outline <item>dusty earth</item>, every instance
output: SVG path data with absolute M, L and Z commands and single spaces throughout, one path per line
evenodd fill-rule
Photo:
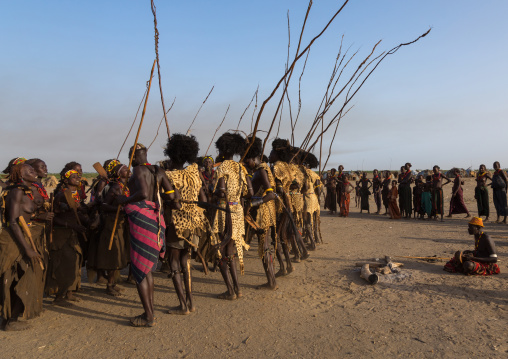
M 188 316 L 171 316 L 164 313 L 167 308 L 178 303 L 170 280 L 162 273 L 155 273 L 156 297 L 156 326 L 152 328 L 133 328 L 128 325 L 128 318 L 141 313 L 142 309 L 134 287 L 126 284 L 126 295 L 117 299 L 107 296 L 104 287 L 83 283 L 82 302 L 69 309 L 53 307 L 47 297 L 43 315 L 32 321 L 33 329 L 20 333 L 0 332 L 2 358 L 59 357 L 133 358 L 274 357 L 337 357 L 366 358 L 377 357 L 446 358 L 455 356 L 485 358 L 507 357 L 508 293 L 507 286 L 508 226 L 489 222 L 485 230 L 495 238 L 502 274 L 490 277 L 469 277 L 442 271 L 444 262 L 432 263 L 403 259 L 403 272 L 410 277 L 400 281 L 383 281 L 372 287 L 354 269 L 354 262 L 385 256 L 427 256 L 450 257 L 455 250 L 473 248 L 473 239 L 467 233 L 467 221 L 460 215 L 442 222 L 411 220 L 392 221 L 381 215 L 360 214 L 352 203 L 351 216 L 345 219 L 322 213 L 322 232 L 324 241 L 307 261 L 297 264 L 293 274 L 278 281 L 279 289 L 275 291 L 255 290 L 265 280 L 255 243 L 246 256 L 246 274 L 241 279 L 244 289 L 244 298 L 229 303 L 214 297 L 225 290 L 219 273 L 202 274 L 200 264 L 194 264 L 194 293 L 198 311 Z M 465 191 L 466 203 L 474 216 L 476 209 L 473 194 L 474 180 L 468 178 Z M 449 184 L 444 191 L 449 199 L 451 188 Z M 495 210 L 491 202 L 491 218 L 495 220 Z

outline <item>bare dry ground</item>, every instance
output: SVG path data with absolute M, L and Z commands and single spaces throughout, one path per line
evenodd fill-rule
M 143 312 L 134 287 L 126 285 L 126 295 L 117 299 L 107 296 L 104 287 L 84 284 L 80 303 L 69 309 L 53 307 L 47 298 L 44 315 L 32 321 L 33 329 L 19 333 L 0 332 L 2 358 L 102 357 L 115 358 L 291 357 L 360 358 L 388 357 L 417 358 L 446 358 L 456 356 L 486 358 L 508 357 L 507 314 L 508 293 L 507 285 L 508 226 L 488 222 L 486 229 L 496 241 L 502 274 L 490 277 L 471 277 L 443 272 L 443 262 L 431 263 L 400 259 L 405 265 L 402 272 L 411 276 L 399 282 L 381 282 L 374 286 L 367 284 L 354 269 L 354 262 L 385 256 L 451 256 L 454 251 L 474 247 L 474 241 L 467 233 L 467 220 L 458 217 L 442 222 L 411 220 L 391 221 L 384 216 L 363 214 L 353 207 L 350 217 L 345 219 L 322 213 L 322 231 L 325 243 L 319 246 L 309 260 L 296 265 L 294 273 L 278 281 L 279 289 L 275 291 L 255 290 L 265 280 L 255 244 L 246 256 L 246 274 L 241 279 L 244 289 L 244 298 L 229 303 L 214 297 L 225 290 L 220 274 L 203 275 L 197 263 L 193 272 L 196 313 L 183 317 L 164 314 L 165 309 L 178 303 L 170 280 L 162 273 L 155 273 L 156 293 L 156 326 L 152 328 L 133 328 L 128 325 L 128 318 Z M 473 196 L 474 180 L 468 179 L 465 192 L 466 202 L 473 215 L 477 212 Z M 444 188 L 448 198 L 452 189 L 449 185 Z M 492 203 L 491 212 L 496 214 Z

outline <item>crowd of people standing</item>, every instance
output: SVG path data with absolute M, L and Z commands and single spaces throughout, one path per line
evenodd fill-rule
M 215 160 L 209 155 L 198 159 L 199 145 L 194 136 L 174 134 L 169 138 L 164 151 L 167 159 L 159 165 L 148 163 L 147 147 L 137 142 L 128 152 L 133 169 L 116 159 L 105 160 L 91 186 L 84 178 L 81 164 L 70 161 L 61 171 L 58 186 L 51 193 L 42 183 L 48 172 L 45 161 L 37 158 L 27 160 L 21 157 L 12 159 L 4 171 L 6 181 L 0 181 L 1 202 L 0 253 L 0 313 L 4 330 L 21 330 L 29 328 L 29 322 L 17 320 L 34 318 L 42 312 L 43 298 L 52 298 L 53 305 L 67 307 L 80 300 L 82 269 L 86 268 L 89 281 L 104 284 L 108 295 L 121 296 L 125 288 L 119 285 L 121 269 L 130 268 L 126 281 L 136 285 L 144 312 L 129 321 L 134 327 L 150 327 L 154 325 L 154 281 L 151 272 L 159 267 L 172 279 L 179 305 L 167 313 L 186 315 L 195 311 L 196 305 L 192 295 L 191 258 L 201 263 L 206 273 L 210 265 L 221 273 L 227 291 L 216 296 L 224 300 L 235 300 L 243 296 L 239 275 L 244 274 L 243 254 L 254 238 L 258 238 L 258 254 L 268 281 L 259 288 L 277 289 L 277 279 L 293 272 L 294 264 L 306 260 L 321 242 L 319 194 L 322 187 L 319 176 L 311 169 L 318 167 L 318 160 L 313 154 L 291 146 L 288 140 L 274 139 L 269 158 L 263 155 L 262 139 L 242 136 L 235 132 L 225 132 L 215 143 L 218 153 Z M 279 271 L 274 270 L 278 261 Z M 233 160 L 236 155 L 241 161 Z
M 323 181 L 326 187 L 325 208 L 332 214 L 338 213 L 342 217 L 348 217 L 352 191 L 355 190 L 355 202 L 360 208 L 360 214 L 364 211 L 370 212 L 370 198 L 372 194 L 376 207 L 376 214 L 380 214 L 383 206 L 390 219 L 411 218 L 442 220 L 445 214 L 444 204 L 443 187 L 452 182 L 451 197 L 447 218 L 459 214 L 466 214 L 466 218 L 471 215 L 464 201 L 464 194 L 463 190 L 464 180 L 459 169 L 453 169 L 454 178 L 451 179 L 442 173 L 439 166 L 434 166 L 430 175 L 413 174 L 411 162 L 400 167 L 400 172 L 394 174 L 390 171 L 382 171 L 383 178 L 381 178 L 377 169 L 373 170 L 373 179 L 367 178 L 367 173 L 363 172 L 353 186 L 351 182 L 353 176 L 345 172 L 343 166 L 339 164 L 338 171 L 332 168 Z M 488 186 L 492 188 L 494 205 L 496 210 L 498 223 L 507 223 L 507 199 L 508 179 L 505 171 L 501 169 L 500 163 L 496 161 L 493 165 L 495 171 L 492 175 L 488 172 L 485 165 L 481 164 L 476 175 L 475 197 L 479 217 L 485 216 L 483 221 L 488 221 L 490 215 Z

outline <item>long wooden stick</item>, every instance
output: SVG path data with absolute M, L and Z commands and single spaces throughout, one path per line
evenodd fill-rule
M 205 157 L 206 156 L 208 155 L 208 151 L 218 131 L 221 127 L 226 117 L 230 107 L 230 105 L 229 104 L 226 112 L 221 122 L 217 128 L 208 147 L 205 153 Z
M 278 82 L 267 99 L 263 102 L 260 110 L 258 113 L 255 124 L 254 129 L 252 132 L 252 139 L 247 147 L 241 160 L 243 159 L 250 149 L 250 148 L 254 142 L 255 137 L 260 120 L 261 116 L 266 105 L 271 99 L 275 94 L 283 81 L 287 78 L 289 74 L 292 74 L 294 67 L 298 61 L 310 48 L 317 39 L 323 35 L 323 34 L 347 4 L 350 0 L 345 0 L 343 4 L 339 9 L 332 17 L 319 34 L 315 36 L 303 50 L 296 56 L 291 65 L 282 77 Z M 273 121 L 264 142 L 263 147 L 263 152 L 270 134 L 274 121 Z M 302 29 L 302 35 L 303 33 L 303 27 Z
M 118 160 L 125 144 L 128 138 L 129 137 L 133 127 L 134 127 L 135 122 L 136 122 L 139 111 L 144 100 L 147 92 L 147 89 L 145 89 L 145 91 L 141 100 L 139 104 L 138 109 L 136 113 L 135 117 L 130 128 L 126 137 L 122 145 L 116 158 L 116 160 Z
M 157 138 L 159 133 L 159 132 L 162 122 L 165 118 L 165 116 L 164 115 L 161 119 L 161 120 L 157 129 L 157 131 L 155 136 L 153 140 L 148 147 L 149 150 Z M 170 112 L 176 100 L 176 95 L 170 107 L 167 111 L 166 114 Z
M 31 246 L 34 251 L 38 254 L 40 255 L 34 243 L 31 233 L 25 220 L 23 216 L 18 217 L 18 221 L 23 231 L 28 238 Z M 40 266 L 43 271 L 44 269 L 44 265 L 41 258 L 37 257 Z
M 154 19 L 154 29 L 155 35 L 154 34 L 155 43 L 155 49 L 156 59 L 158 74 L 158 79 L 161 99 L 163 110 L 164 117 L 166 125 L 168 139 L 170 136 L 170 132 L 164 100 L 161 82 L 160 66 L 159 62 L 158 43 L 159 37 L 159 33 L 157 27 L 156 8 L 154 2 L 154 0 L 151 0 L 151 7 Z M 148 93 L 147 96 L 148 98 Z
M 138 129 L 135 140 L 132 153 L 131 154 L 128 166 L 128 170 L 130 170 L 135 152 L 136 152 L 136 147 L 138 142 L 140 131 L 141 130 L 145 114 L 149 95 L 155 66 L 157 60 L 154 61 L 151 71 L 150 78 L 144 105 L 139 126 Z M 121 207 L 119 204 L 116 214 L 113 228 L 109 243 L 108 250 L 111 250 L 118 220 L 119 215 L 120 213 Z
M 257 95 L 259 88 L 259 84 L 257 88 L 257 89 L 248 105 L 245 109 L 240 118 L 237 126 L 236 130 L 238 130 L 243 118 L 243 117 L 248 109 L 252 103 L 255 97 L 257 97 Z
M 188 129 L 186 133 L 187 137 L 190 134 L 192 126 L 201 110 L 203 106 L 206 102 L 210 95 L 214 89 L 214 85 L 213 85 L 210 91 L 200 106 Z
M 391 256 L 394 258 L 400 258 L 413 259 L 430 260 L 450 260 L 451 257 L 428 257 L 410 256 Z

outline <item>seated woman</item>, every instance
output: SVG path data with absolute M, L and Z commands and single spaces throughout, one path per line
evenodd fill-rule
M 468 230 L 469 234 L 474 236 L 475 242 L 475 247 L 473 251 L 467 250 L 462 252 L 457 250 L 453 259 L 446 263 L 443 269 L 446 271 L 453 273 L 459 272 L 468 275 L 491 275 L 500 273 L 500 269 L 497 263 L 497 255 L 495 251 L 495 246 L 494 242 L 489 235 L 482 231 L 483 227 L 483 222 L 481 218 L 474 216 L 468 224 Z

